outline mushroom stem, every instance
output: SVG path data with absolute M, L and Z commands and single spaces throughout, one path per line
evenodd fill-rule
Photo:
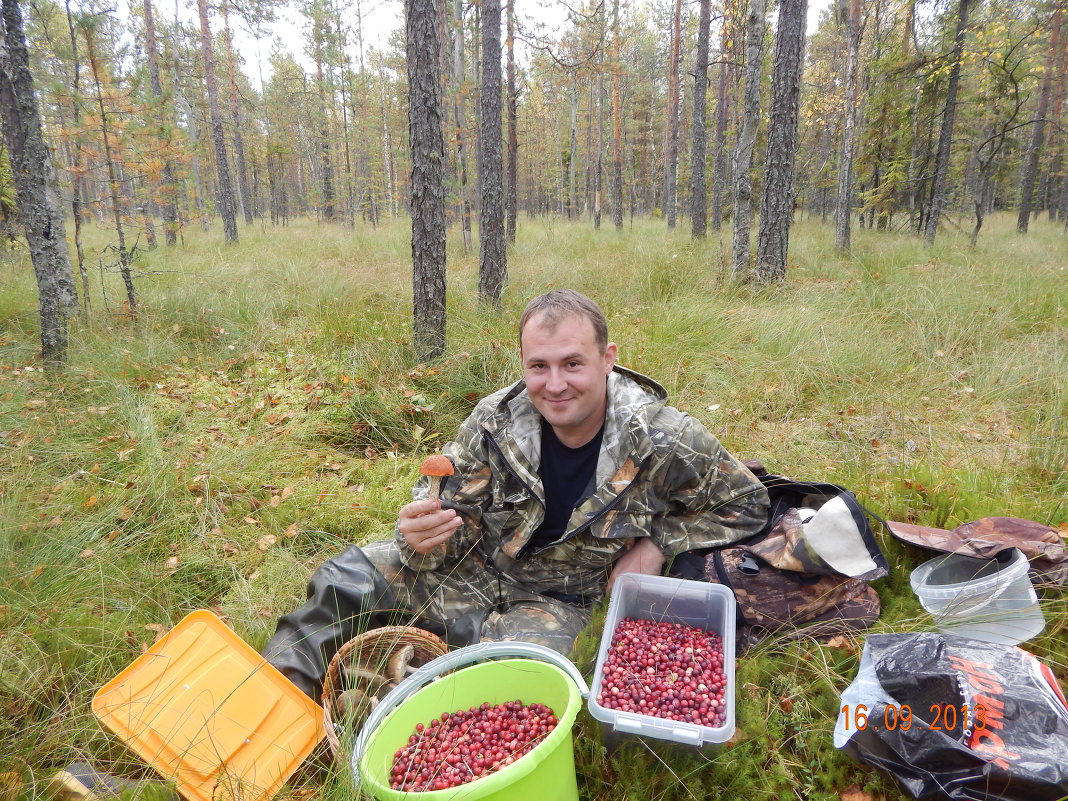
M 430 483 L 429 486 L 429 497 L 431 500 L 440 498 L 440 493 L 442 478 L 441 476 L 429 476 Z

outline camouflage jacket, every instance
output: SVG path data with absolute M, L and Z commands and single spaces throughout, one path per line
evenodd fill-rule
M 456 439 L 443 448 L 457 470 L 441 489 L 443 504 L 459 509 L 465 523 L 445 545 L 425 556 L 412 551 L 397 532 L 397 540 L 406 564 L 415 570 L 446 569 L 458 559 L 471 558 L 534 592 L 595 600 L 602 595 L 614 562 L 641 537 L 651 537 L 668 558 L 685 551 L 727 544 L 757 533 L 768 519 L 768 497 L 763 486 L 699 421 L 666 404 L 667 392 L 650 378 L 617 366 L 608 378 L 608 400 L 604 433 L 596 470 L 594 491 L 574 510 L 564 537 L 550 545 L 536 549 L 529 541 L 545 517 L 544 492 L 538 472 L 541 444 L 541 418 L 520 381 L 483 399 L 461 426 Z M 412 493 L 416 499 L 426 497 L 427 479 L 422 477 Z

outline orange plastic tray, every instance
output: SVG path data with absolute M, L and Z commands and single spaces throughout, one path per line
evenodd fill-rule
M 99 690 L 91 703 L 95 715 L 136 753 L 168 780 L 173 779 L 179 792 L 190 801 L 265 801 L 273 796 L 324 735 L 322 708 L 309 698 L 210 611 L 202 610 L 189 614 L 142 655 Z

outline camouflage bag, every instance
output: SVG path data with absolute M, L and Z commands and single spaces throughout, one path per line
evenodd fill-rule
M 869 628 L 878 619 L 880 608 L 879 596 L 866 582 L 887 575 L 889 566 L 876 541 L 868 516 L 885 526 L 882 520 L 862 507 L 853 494 L 841 486 L 823 482 L 804 482 L 769 473 L 760 462 L 745 463 L 764 484 L 772 501 L 769 519 L 764 531 L 749 540 L 709 552 L 704 559 L 704 579 L 732 588 L 738 605 L 737 645 L 742 652 L 773 632 L 799 631 L 803 626 L 805 635 L 826 636 Z

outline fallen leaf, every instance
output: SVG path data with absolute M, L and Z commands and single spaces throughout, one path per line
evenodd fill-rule
M 787 696 L 781 696 L 779 699 L 779 707 L 782 712 L 786 714 L 791 714 L 794 707 L 794 703 L 791 697 Z
M 91 495 L 83 504 L 84 508 L 91 508 L 96 505 L 99 499 L 97 495 Z
M 132 509 L 128 507 L 123 507 L 118 516 L 118 520 L 122 522 L 126 522 L 132 517 L 134 513 Z
M 251 525 L 258 525 L 260 521 L 255 518 L 250 516 L 246 516 L 243 521 Z
M 873 801 L 873 796 L 863 791 L 855 784 L 840 792 L 840 797 L 842 801 Z
M 63 523 L 63 518 L 56 516 L 47 523 L 47 528 L 55 528 Z
M 262 551 L 266 551 L 276 544 L 277 540 L 277 536 L 270 534 L 264 534 L 257 541 L 257 548 Z
M 293 493 L 293 489 L 290 487 L 286 487 L 281 490 L 280 496 L 283 501 L 289 498 Z
M 167 558 L 164 564 L 165 568 L 170 571 L 174 571 L 179 567 L 180 561 L 179 556 L 172 556 Z
M 285 535 L 290 538 L 295 538 L 298 534 L 300 530 L 298 523 L 294 522 L 289 526 L 285 529 Z
M 162 624 L 154 623 L 145 624 L 144 628 L 149 631 L 156 633 L 156 641 L 165 633 L 166 629 Z
M 214 536 L 222 536 L 223 532 L 220 526 L 216 526 L 211 529 L 210 534 Z
M 849 639 L 842 635 L 836 635 L 827 642 L 828 647 L 852 650 L 852 644 Z
M 88 559 L 94 555 L 94 549 L 85 549 L 80 553 L 80 557 L 84 559 Z
M 107 538 L 108 542 L 113 542 L 117 538 L 120 533 L 119 529 L 114 529 L 108 533 Z
M 270 499 L 269 504 L 271 508 L 277 507 L 282 503 L 281 498 L 277 495 L 272 495 Z

